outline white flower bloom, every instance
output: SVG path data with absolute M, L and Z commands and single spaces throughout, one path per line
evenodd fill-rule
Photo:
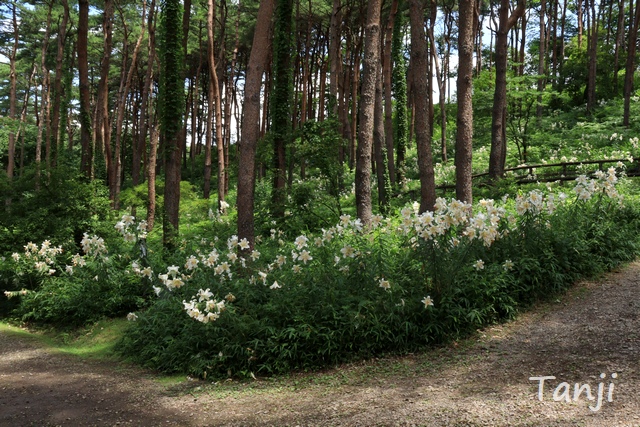
M 509 271 L 513 269 L 514 265 L 514 264 L 511 260 L 507 259 L 503 264 L 503 267 L 505 271 Z
M 421 302 L 424 304 L 425 308 L 427 308 L 434 305 L 433 301 L 430 296 L 425 296 L 427 297 L 423 298 Z
M 127 316 L 127 320 L 130 321 L 135 321 L 139 318 L 138 317 L 135 313 L 130 312 Z
M 298 250 L 300 250 L 307 246 L 308 238 L 302 234 L 295 239 L 294 243 L 296 246 Z
M 389 281 L 384 279 L 385 278 L 381 278 L 379 282 L 379 286 L 384 289 L 387 290 L 389 290 L 391 286 Z
M 175 278 L 171 280 L 170 279 L 168 286 L 178 289 L 184 285 L 184 281 L 180 278 Z
M 222 272 L 230 273 L 230 265 L 226 262 L 222 262 L 219 266 Z
M 299 260 L 303 261 L 304 265 L 305 264 L 313 259 L 310 254 L 307 250 L 303 250 L 299 255 Z
M 473 266 L 474 266 L 475 269 L 479 271 L 484 269 L 484 261 L 480 259 L 476 261 Z
M 227 244 L 229 250 L 235 249 L 238 245 L 238 239 L 237 235 L 233 235 L 228 239 Z
M 135 217 L 131 215 L 125 215 L 127 214 L 123 215 L 121 220 L 126 226 L 129 225 L 133 224 L 135 220 Z
M 342 255 L 343 253 L 343 258 L 351 257 L 351 258 L 355 257 L 355 252 L 354 248 L 348 245 L 345 245 L 341 250 Z
M 200 302 L 205 301 L 209 301 L 213 295 L 213 294 L 208 287 L 206 290 L 204 290 L 200 289 L 197 295 L 198 295 L 199 299 Z
M 187 260 L 185 266 L 186 269 L 188 270 L 192 270 L 196 268 L 199 262 L 197 258 L 195 256 L 191 255 Z
M 274 281 L 274 282 L 270 287 L 270 289 L 278 289 L 282 287 L 276 282 L 278 281 Z
M 241 250 L 245 250 L 249 249 L 250 245 L 247 239 L 245 238 L 244 238 L 239 241 L 239 244 L 238 244 Z
M 172 276 L 175 277 L 179 274 L 179 267 L 174 265 L 167 267 L 167 273 Z
M 412 208 L 406 207 L 401 210 L 401 216 L 405 219 L 407 219 L 411 217 L 411 216 L 414 212 Z

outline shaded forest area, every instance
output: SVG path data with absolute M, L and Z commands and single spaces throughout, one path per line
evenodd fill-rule
M 107 186 L 113 208 L 120 208 L 123 188 L 145 192 L 147 225 L 154 227 L 157 196 L 162 196 L 162 216 L 167 245 L 179 227 L 180 180 L 190 181 L 205 199 L 217 195 L 219 209 L 226 206 L 230 191 L 237 195 L 239 236 L 254 243 L 254 182 L 271 181 L 270 215 L 283 218 L 293 182 L 319 173 L 327 179 L 329 193 L 337 194 L 345 188 L 344 167 L 355 171 L 357 216 L 367 225 L 372 214 L 372 187 L 382 213 L 405 181 L 407 148 L 415 143 L 422 212 L 435 204 L 434 163 L 455 164 L 456 198 L 470 202 L 473 146 L 490 146 L 489 173 L 494 180 L 503 176 L 509 143 L 518 150 L 517 164 L 528 162 L 527 135 L 550 113 L 581 106 L 591 115 L 601 103 L 616 98 L 624 100 L 623 125 L 630 126 L 630 106 L 634 90 L 639 4 L 631 1 L 455 2 L 390 0 L 378 2 L 348 1 L 136 2 L 110 0 L 92 3 L 83 0 L 74 5 L 66 1 L 8 2 L 1 8 L 2 52 L 0 102 L 2 113 L 2 163 L 8 174 L 2 185 L 10 192 L 12 180 L 28 174 L 35 185 L 61 167 Z M 162 181 L 161 194 L 156 195 L 156 176 Z M 482 100 L 474 87 L 474 80 L 480 80 Z M 4 211 L 10 215 L 10 195 Z M 507 96 L 508 87 L 519 95 Z

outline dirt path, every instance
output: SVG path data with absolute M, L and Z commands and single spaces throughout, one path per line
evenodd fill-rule
M 640 426 L 640 261 L 592 282 L 579 284 L 559 302 L 539 307 L 513 323 L 486 329 L 474 340 L 410 357 L 377 360 L 311 375 L 295 375 L 287 378 L 258 380 L 254 382 L 214 384 L 201 381 L 191 381 L 175 386 L 163 385 L 148 374 L 136 369 L 103 362 L 80 361 L 76 358 L 48 351 L 35 342 L 6 333 L 0 333 L 0 426 L 263 426 L 594 426 Z M 587 400 L 584 393 L 574 402 L 575 383 L 590 384 L 594 400 Z M 569 383 L 568 401 L 554 401 L 554 392 L 561 382 Z M 529 377 L 556 376 L 544 382 L 542 401 L 538 399 L 539 382 Z M 600 410 L 592 411 L 597 406 L 599 383 L 603 390 Z M 561 386 L 556 395 L 559 399 L 565 389 Z M 611 402 L 606 399 L 611 388 Z

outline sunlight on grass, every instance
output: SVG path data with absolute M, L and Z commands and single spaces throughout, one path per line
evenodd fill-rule
M 29 330 L 17 327 L 0 321 L 0 332 L 15 335 L 23 338 L 35 340 L 51 350 L 88 359 L 112 360 L 117 357 L 113 350 L 116 342 L 122 335 L 127 326 L 127 321 L 123 319 L 102 320 L 88 327 L 69 331 L 51 330 Z

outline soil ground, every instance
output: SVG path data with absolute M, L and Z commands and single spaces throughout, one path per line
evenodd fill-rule
M 484 329 L 473 338 L 441 348 L 400 358 L 385 358 L 339 367 L 315 374 L 293 374 L 285 378 L 259 379 L 247 382 L 167 381 L 146 371 L 114 362 L 87 360 L 53 351 L 38 341 L 8 332 L 0 332 L 0 426 L 357 426 L 640 426 L 640 261 L 589 282 L 581 282 L 557 301 L 536 307 L 513 322 Z M 587 400 L 584 392 L 574 401 L 575 383 L 590 385 L 595 400 Z M 569 383 L 568 401 L 554 401 L 554 391 L 563 382 Z M 545 381 L 541 402 L 538 397 L 539 382 L 529 377 L 556 376 Z M 596 411 L 589 409 L 597 407 L 599 383 L 603 388 L 601 407 Z M 564 386 L 560 386 L 555 397 L 563 397 Z

